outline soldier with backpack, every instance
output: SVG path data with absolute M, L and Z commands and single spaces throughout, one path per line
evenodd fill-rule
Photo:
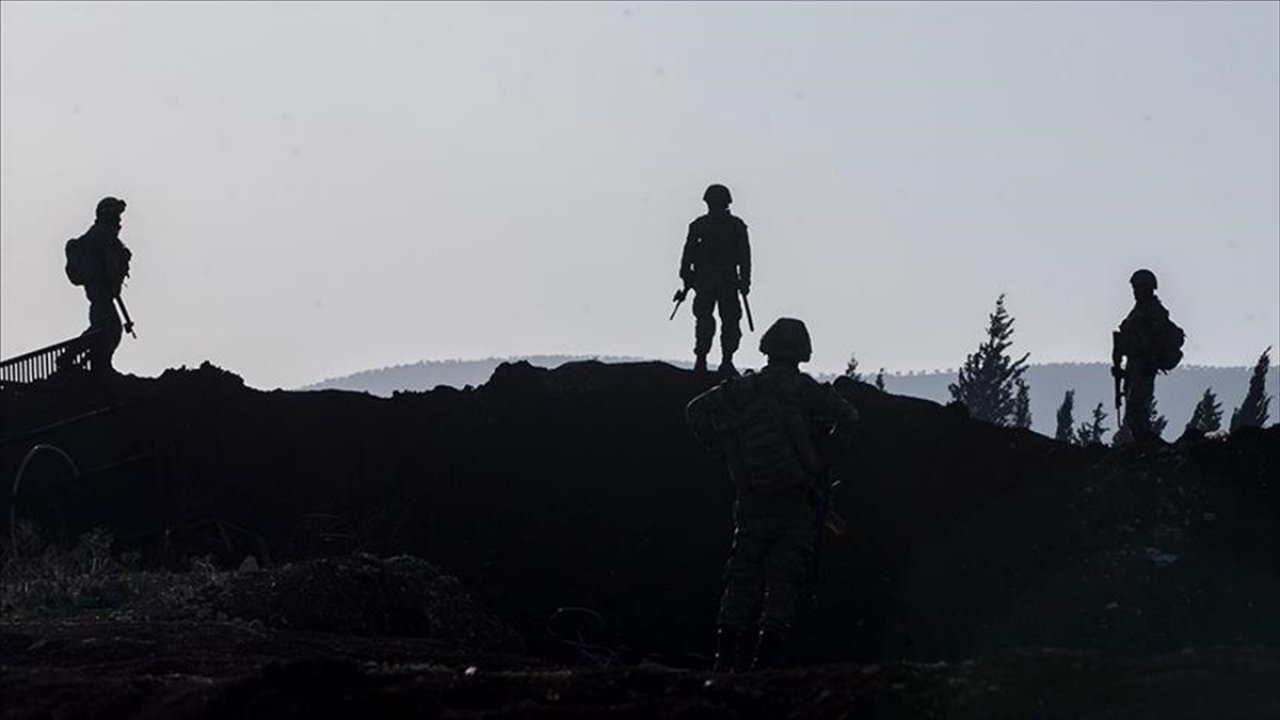
M 750 290 L 751 264 L 747 227 L 744 221 L 728 212 L 732 199 L 728 188 L 720 184 L 711 184 L 704 193 L 703 199 L 708 208 L 707 214 L 698 217 L 690 224 L 681 260 L 680 276 L 684 287 L 674 296 L 677 303 L 682 302 L 689 289 L 694 289 L 693 312 L 695 316 L 695 371 L 702 372 L 707 369 L 706 358 L 716 331 L 715 312 L 718 306 L 721 324 L 721 373 L 730 375 L 737 374 L 732 359 L 738 347 L 742 333 L 740 327 L 742 312 L 739 294 L 745 299 Z
M 783 317 L 765 332 L 760 341 L 760 351 L 768 356 L 768 364 L 761 372 L 729 379 L 692 400 L 686 408 L 687 421 L 696 439 L 727 464 L 736 492 L 733 547 L 725 569 L 725 584 L 717 620 L 715 672 L 729 672 L 747 665 L 753 670 L 776 665 L 812 562 L 829 488 L 822 487 L 833 452 L 848 445 L 858 416 L 853 407 L 831 388 L 800 371 L 798 364 L 810 360 L 812 343 L 802 321 Z
M 106 196 L 97 204 L 94 223 L 84 235 L 67 241 L 65 249 L 67 278 L 75 285 L 83 287 L 90 304 L 89 319 L 90 325 L 85 334 L 96 333 L 90 351 L 94 373 L 106 374 L 112 371 L 112 357 L 119 344 L 124 329 L 132 330 L 132 322 L 124 328 L 116 308 L 124 280 L 128 275 L 132 254 L 120 240 L 121 216 L 126 207 L 124 200 Z
M 1185 338 L 1183 330 L 1170 320 L 1169 313 L 1156 295 L 1157 281 L 1155 274 L 1148 269 L 1139 269 L 1129 278 L 1136 304 L 1113 335 L 1112 374 L 1117 382 L 1117 402 L 1123 397 L 1124 411 L 1121 429 L 1116 432 L 1118 437 L 1130 437 L 1139 443 L 1158 439 L 1150 425 L 1156 374 L 1174 369 L 1182 358 L 1182 348 Z

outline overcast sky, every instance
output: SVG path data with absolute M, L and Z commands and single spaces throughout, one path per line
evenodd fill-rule
M 87 325 L 87 302 L 63 276 L 63 243 L 88 228 L 97 199 L 111 193 L 129 201 L 122 237 L 136 254 L 126 294 L 140 339 L 126 338 L 116 359 L 121 370 L 146 375 L 208 359 L 262 388 L 290 387 L 366 368 L 431 359 L 561 353 L 683 358 L 692 355 L 692 316 L 667 321 L 684 236 L 708 182 L 727 183 L 750 230 L 756 269 L 752 299 L 758 330 L 783 314 L 806 320 L 815 339 L 814 370 L 836 370 L 855 351 L 866 369 L 955 368 L 976 346 L 998 293 L 1017 319 L 1015 346 L 1038 362 L 1107 360 L 1111 330 L 1132 304 L 1126 278 L 1140 265 L 1158 273 L 1164 302 L 1188 334 L 1188 364 L 1245 365 L 1280 338 L 1280 3 L 875 4 L 799 3 L 70 3 L 3 2 L 0 14 L 0 353 L 7 357 L 75 335 Z M 740 365 L 756 366 L 758 333 L 746 335 Z

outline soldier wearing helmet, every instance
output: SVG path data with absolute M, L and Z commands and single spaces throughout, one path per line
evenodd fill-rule
M 1118 383 L 1123 380 L 1124 416 L 1116 435 L 1116 442 L 1135 441 L 1144 442 L 1158 439 L 1151 425 L 1154 408 L 1154 382 L 1158 372 L 1165 372 L 1177 365 L 1182 356 L 1183 331 L 1170 320 L 1169 313 L 1156 294 L 1157 278 L 1153 272 L 1144 268 L 1133 273 L 1130 279 L 1135 305 L 1114 334 L 1112 374 Z
M 695 437 L 712 453 L 725 461 L 736 490 L 733 545 L 725 570 L 725 585 L 717 618 L 715 671 L 776 666 L 806 580 L 812 575 L 816 546 L 829 504 L 828 470 L 835 453 L 849 445 L 858 416 L 853 407 L 830 386 L 820 383 L 799 370 L 799 363 L 808 361 L 812 350 L 808 331 L 801 320 L 782 317 L 761 337 L 760 351 L 768 356 L 768 365 L 759 372 L 730 378 L 692 400 L 686 408 L 687 421 Z
M 683 283 L 683 293 L 692 288 L 695 292 L 693 311 L 695 317 L 695 370 L 706 371 L 706 358 L 716 331 L 715 312 L 718 307 L 721 323 L 721 358 L 720 371 L 727 374 L 737 374 L 732 359 L 739 345 L 741 335 L 740 322 L 742 310 L 738 295 L 750 292 L 751 264 L 747 227 L 742 220 L 728 212 L 732 199 L 728 188 L 720 184 L 711 184 L 702 197 L 708 208 L 707 214 L 699 217 L 690 224 L 681 260 L 680 277 Z
M 72 283 L 83 287 L 90 304 L 89 327 L 84 334 L 95 333 L 91 349 L 92 367 L 95 372 L 105 374 L 112 371 L 112 358 L 121 340 L 123 327 L 115 304 L 128 273 L 132 254 L 120 239 L 121 217 L 126 208 L 125 200 L 114 197 L 104 197 L 96 205 L 94 222 L 85 234 L 68 242 L 66 249 L 67 261 L 66 272 Z

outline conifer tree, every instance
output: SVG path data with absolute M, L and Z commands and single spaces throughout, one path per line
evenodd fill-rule
M 1029 387 L 1020 377 L 1016 382 L 1017 390 L 1012 421 L 1013 427 L 1030 429 L 1032 422 L 1030 407 L 1029 392 Z
M 971 417 L 1004 426 L 1013 423 L 1016 409 L 1016 383 L 1021 379 L 1029 353 L 1015 362 L 1007 353 L 1012 341 L 1014 319 L 1008 314 L 1004 306 L 1004 294 L 997 298 L 995 311 L 990 315 L 986 338 L 975 353 L 969 355 L 960 370 L 957 382 L 948 386 L 952 398 L 965 406 Z
M 1257 428 L 1263 427 L 1269 416 L 1269 404 L 1272 398 L 1265 392 L 1266 377 L 1270 364 L 1270 354 L 1270 345 L 1262 354 L 1255 365 L 1251 376 L 1247 393 L 1241 406 L 1235 409 L 1232 414 L 1229 429 L 1233 432 L 1240 428 L 1252 427 Z
M 843 374 L 844 376 L 849 378 L 855 382 L 864 382 L 864 377 L 857 369 L 859 364 L 855 355 L 851 354 Z
M 1100 401 L 1095 407 L 1092 413 L 1092 422 L 1081 424 L 1077 432 L 1077 444 L 1084 446 L 1103 444 L 1103 437 L 1107 430 L 1104 424 L 1108 414 L 1103 410 L 1103 405 Z
M 1167 419 L 1157 411 L 1158 402 L 1153 395 L 1145 410 L 1148 426 L 1156 438 L 1161 438 L 1167 426 Z M 1113 438 L 1113 444 L 1118 445 L 1127 443 L 1133 439 L 1132 432 L 1127 423 L 1122 420 Z
M 1221 406 L 1211 388 L 1206 388 L 1201 400 L 1196 404 L 1186 430 L 1204 433 L 1214 432 L 1221 429 L 1222 413 Z
M 1074 420 L 1073 416 L 1074 404 L 1074 389 L 1066 391 L 1062 402 L 1056 413 L 1057 424 L 1055 437 L 1058 441 L 1070 443 L 1074 441 Z

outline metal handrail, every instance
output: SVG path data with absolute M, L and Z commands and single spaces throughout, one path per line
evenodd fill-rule
M 0 386 L 29 384 L 48 378 L 68 364 L 82 364 L 87 369 L 91 369 L 93 361 L 91 349 L 94 337 L 101 331 L 95 330 L 53 345 L 0 361 Z

